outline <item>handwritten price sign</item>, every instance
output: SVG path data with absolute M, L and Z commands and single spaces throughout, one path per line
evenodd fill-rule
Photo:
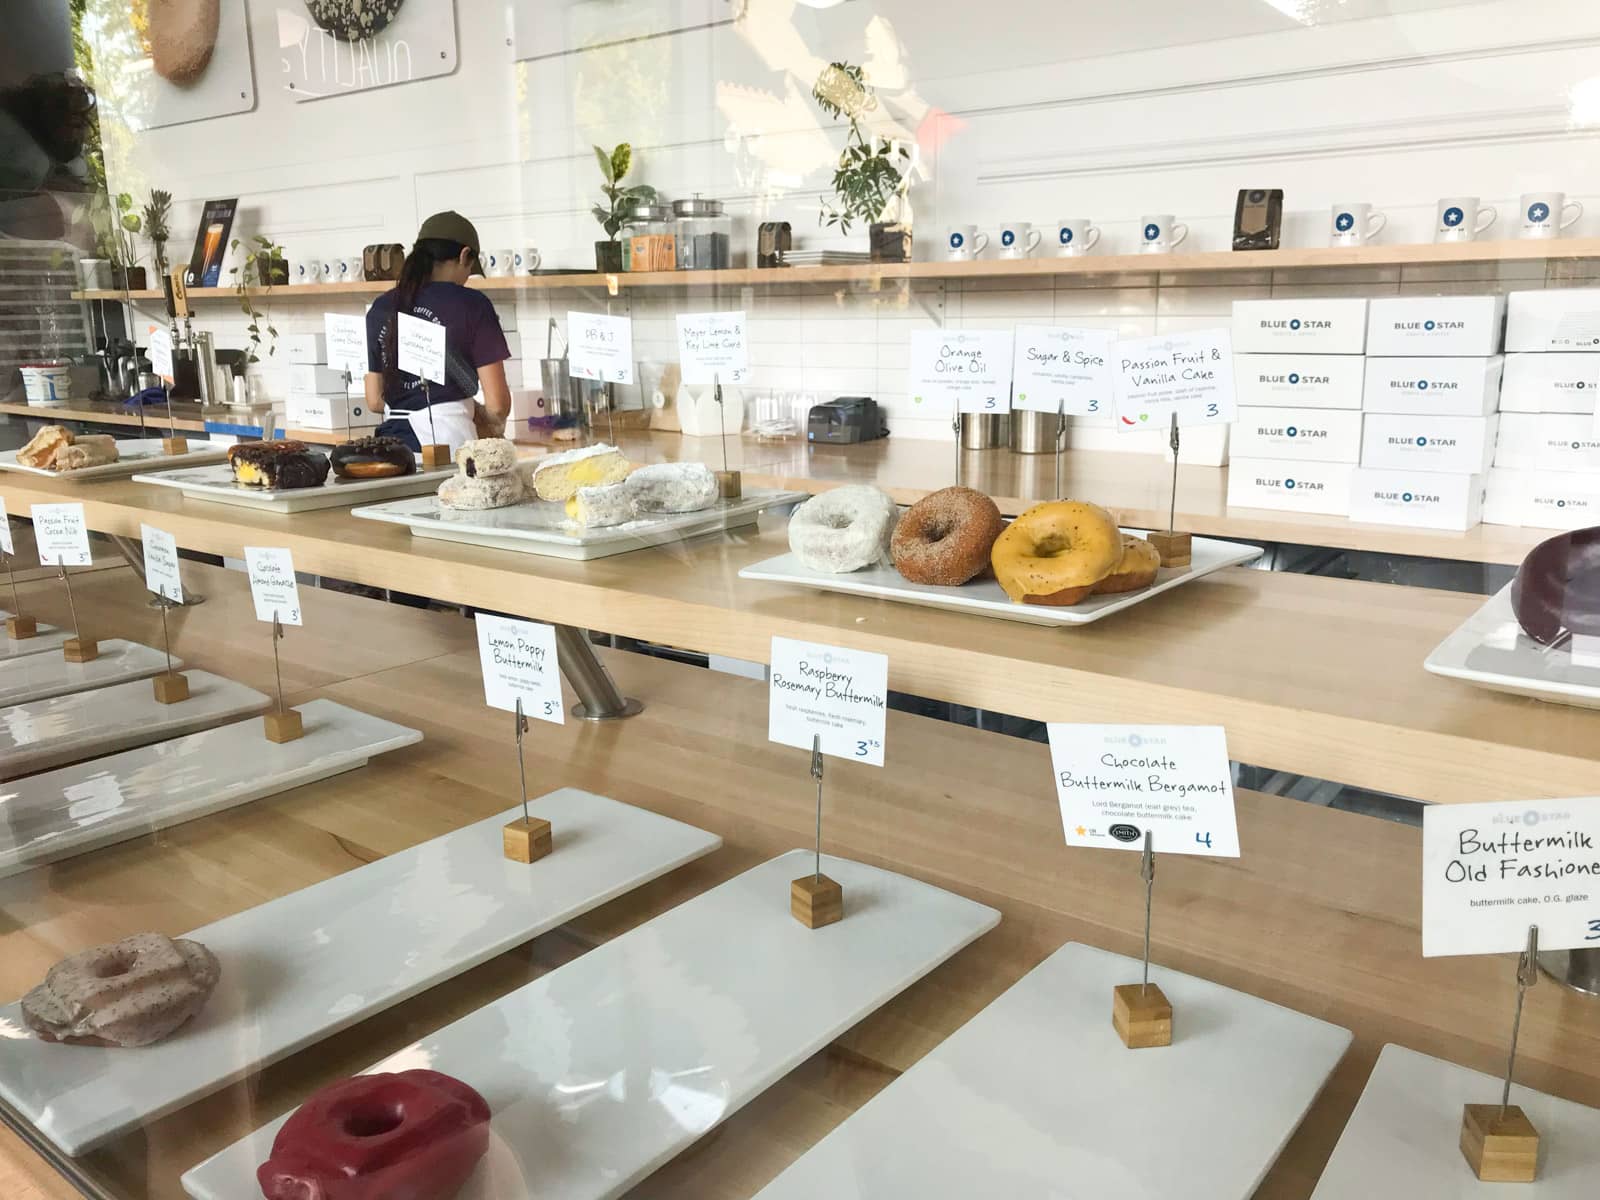
M 1225 329 L 1118 341 L 1115 346 L 1114 365 L 1115 404 L 1118 429 L 1125 432 L 1144 428 L 1167 429 L 1175 412 L 1180 427 L 1233 422 L 1236 418 L 1234 377 L 1230 334 Z
M 568 311 L 569 353 L 571 374 L 582 378 L 626 385 L 636 383 L 631 328 L 631 320 L 626 317 Z

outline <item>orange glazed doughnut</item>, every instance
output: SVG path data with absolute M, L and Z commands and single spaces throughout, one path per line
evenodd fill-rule
M 997 580 L 1013 602 L 1058 606 L 1074 605 L 1090 595 L 1098 583 L 1110 575 L 1122 557 L 1122 535 L 1110 512 L 1092 503 L 1077 501 L 1053 501 L 1034 506 L 1017 517 L 996 540 L 990 556 Z
M 891 538 L 891 553 L 894 566 L 909 582 L 945 586 L 961 586 L 989 567 L 992 546 L 1005 525 L 996 503 L 981 492 L 966 487 L 949 487 L 934 492 L 913 504 L 902 516 Z
M 1130 592 L 1144 589 L 1154 583 L 1160 564 L 1160 555 L 1156 548 L 1144 538 L 1123 534 L 1122 539 L 1122 552 L 1118 563 L 1110 575 L 1094 586 L 1093 594 L 1098 595 Z

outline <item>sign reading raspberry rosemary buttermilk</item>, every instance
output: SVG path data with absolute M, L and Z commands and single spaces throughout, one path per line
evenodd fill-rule
M 1430 956 L 1511 952 L 1524 948 L 1530 925 L 1538 925 L 1541 951 L 1600 947 L 1600 796 L 1552 800 L 1430 805 L 1423 809 L 1423 955 Z
M 1113 365 L 1117 427 L 1124 432 L 1145 428 L 1167 430 L 1175 412 L 1180 427 L 1232 422 L 1237 417 L 1231 339 L 1227 330 L 1209 330 L 1117 341 L 1114 348 Z
M 520 698 L 524 715 L 559 724 L 565 723 L 560 671 L 554 629 L 551 625 L 481 614 L 475 617 L 486 702 L 491 707 L 514 712 Z
M 1012 336 L 1009 331 L 951 329 L 913 331 L 909 371 L 913 403 L 922 409 L 922 415 L 942 415 L 953 411 L 961 413 L 1005 413 L 1011 409 Z
M 776 637 L 772 641 L 769 681 L 769 741 L 810 751 L 814 737 L 820 737 L 822 753 L 882 767 L 884 760 L 887 701 L 887 657 L 876 653 Z
M 587 379 L 627 385 L 635 383 L 631 321 L 628 317 L 568 311 L 568 326 L 570 368 L 573 375 Z
M 1222 726 L 1148 726 L 1051 723 L 1046 727 L 1067 845 L 1142 851 L 1145 832 L 1152 832 L 1154 852 L 1234 857 L 1240 856 L 1230 764 Z
M 1018 326 L 1015 339 L 1013 407 L 1019 410 L 1090 416 L 1110 411 L 1113 393 L 1111 367 L 1116 338 L 1112 330 L 1038 326 Z

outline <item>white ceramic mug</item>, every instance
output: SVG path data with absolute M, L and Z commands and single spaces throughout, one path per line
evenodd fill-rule
M 1074 256 L 1086 254 L 1098 243 L 1101 233 L 1099 228 L 1093 226 L 1087 218 L 1062 219 L 1057 222 L 1057 239 L 1055 252 L 1059 256 Z
M 1386 226 L 1386 214 L 1371 209 L 1370 203 L 1342 203 L 1332 206 L 1329 245 L 1334 246 L 1356 246 L 1364 244 L 1373 239 Z
M 1175 222 L 1171 214 L 1156 215 L 1147 215 L 1141 218 L 1140 227 L 1141 243 L 1140 250 L 1144 253 L 1165 253 L 1171 251 L 1185 240 L 1189 231 L 1186 224 Z
M 509 274 L 512 251 L 501 249 L 487 251 L 482 254 L 482 265 L 487 277 L 503 277 Z
M 1002 225 L 999 230 L 997 239 L 999 244 L 998 258 L 1015 259 L 1030 257 L 1042 239 L 1041 231 L 1033 230 L 1030 222 L 1016 222 Z
M 542 257 L 537 249 L 532 247 L 516 250 L 512 263 L 512 270 L 514 274 L 527 274 L 538 270 L 542 262 Z
M 350 260 L 344 257 L 337 257 L 331 261 L 331 273 L 330 282 L 346 283 L 353 279 Z
M 945 260 L 950 261 L 970 261 L 977 257 L 989 243 L 989 235 L 978 231 L 975 225 L 951 226 L 947 231 L 945 242 Z
M 1437 202 L 1435 242 L 1452 242 L 1473 241 L 1493 224 L 1497 216 L 1497 210 L 1491 206 L 1479 208 L 1478 197 L 1446 197 Z
M 295 285 L 303 285 L 318 282 L 318 276 L 319 264 L 313 260 L 294 260 L 290 266 L 290 284 Z
M 337 270 L 335 261 L 331 259 L 320 259 L 314 264 L 317 272 L 316 282 L 323 283 L 331 283 L 337 279 Z
M 1583 207 L 1578 201 L 1567 201 L 1562 192 L 1523 194 L 1518 204 L 1521 217 L 1519 237 L 1533 239 L 1554 239 L 1582 217 Z
M 364 251 L 359 251 L 354 254 L 346 257 L 346 261 L 349 265 L 347 279 L 352 282 L 363 280 L 364 274 Z

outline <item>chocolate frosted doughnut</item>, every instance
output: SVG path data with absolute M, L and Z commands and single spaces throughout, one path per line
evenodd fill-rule
M 330 454 L 333 473 L 341 478 L 363 479 L 406 476 L 417 472 L 415 456 L 408 446 L 396 438 L 372 436 L 353 440 L 336 446 Z
M 948 487 L 928 495 L 908 508 L 895 530 L 891 544 L 892 563 L 909 582 L 942 586 L 961 586 L 989 567 L 991 551 L 1005 524 L 997 505 L 988 496 L 966 487 Z
M 1523 631 L 1537 643 L 1554 646 L 1564 641 L 1573 633 L 1600 635 L 1600 526 L 1557 535 L 1539 544 L 1527 555 L 1512 582 L 1511 595 L 1512 609 Z

